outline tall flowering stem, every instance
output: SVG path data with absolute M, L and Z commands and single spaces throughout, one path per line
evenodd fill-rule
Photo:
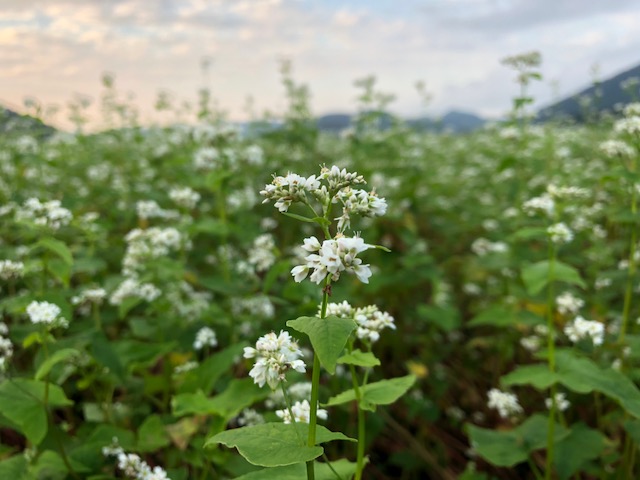
M 547 348 L 548 352 L 548 364 L 551 375 L 556 371 L 555 360 L 554 315 L 555 308 L 553 285 L 555 273 L 556 251 L 556 247 L 553 241 L 549 241 L 549 263 L 547 293 L 547 318 L 548 340 Z M 556 397 L 556 392 L 557 388 L 554 382 L 550 388 L 550 395 L 551 405 L 549 410 L 549 414 L 547 436 L 547 450 L 545 474 L 545 479 L 550 480 L 552 476 L 554 448 L 555 420 L 557 408 Z
M 632 297 L 633 283 L 636 267 L 636 254 L 637 232 L 636 224 L 635 223 L 631 225 L 631 234 L 629 254 L 628 271 L 624 299 L 622 318 L 622 322 L 619 335 L 619 343 L 623 343 L 629 320 Z M 632 185 L 631 213 L 632 213 L 634 219 L 637 214 L 637 200 L 636 185 Z M 635 161 L 633 167 L 633 171 L 635 171 Z

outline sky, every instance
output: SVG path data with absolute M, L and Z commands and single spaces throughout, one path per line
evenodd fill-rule
M 500 63 L 507 56 L 535 50 L 542 54 L 542 80 L 530 88 L 539 107 L 588 87 L 595 75 L 602 80 L 640 64 L 640 2 L 636 0 L 169 0 L 0 0 L 0 104 L 25 112 L 24 98 L 34 98 L 45 107 L 58 106 L 60 111 L 50 119 L 55 126 L 68 127 L 68 103 L 76 97 L 91 100 L 92 123 L 99 124 L 99 106 L 103 89 L 100 79 L 106 71 L 114 76 L 119 94 L 138 107 L 143 124 L 160 120 L 153 107 L 159 91 L 167 92 L 176 104 L 195 101 L 199 88 L 208 87 L 231 120 L 242 121 L 249 117 L 247 97 L 253 97 L 252 111 L 259 114 L 266 110 L 279 114 L 287 107 L 278 62 L 290 60 L 294 80 L 309 87 L 314 115 L 357 110 L 355 80 L 374 74 L 378 91 L 396 95 L 389 110 L 404 117 L 435 116 L 456 109 L 496 118 L 506 113 L 518 92 L 514 72 Z M 417 81 L 424 82 L 432 100 L 425 104 L 414 87 Z

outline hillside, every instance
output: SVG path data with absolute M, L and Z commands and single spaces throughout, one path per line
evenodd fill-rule
M 635 100 L 623 87 L 625 82 L 635 78 L 640 80 L 640 64 L 630 69 L 602 82 L 598 86 L 593 85 L 580 91 L 569 97 L 539 110 L 537 117 L 542 121 L 554 118 L 565 118 L 577 121 L 583 121 L 595 113 L 615 113 L 619 110 L 619 106 Z M 640 95 L 640 87 L 636 84 L 635 88 L 636 100 Z

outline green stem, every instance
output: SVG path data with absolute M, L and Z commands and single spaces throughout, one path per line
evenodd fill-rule
M 634 223 L 631 227 L 631 235 L 629 251 L 627 280 L 626 285 L 623 308 L 622 321 L 618 342 L 621 344 L 623 343 L 629 320 L 632 297 L 633 281 L 635 275 L 636 265 L 635 259 L 637 238 L 637 229 Z M 632 193 L 631 212 L 634 219 L 637 213 L 637 198 L 635 184 L 632 187 Z
M 549 264 L 547 294 L 547 306 L 548 352 L 548 361 L 549 369 L 552 374 L 555 372 L 555 351 L 554 328 L 554 301 L 553 284 L 556 254 L 555 247 L 552 241 L 549 241 Z M 553 465 L 555 426 L 555 420 L 557 408 L 556 401 L 556 396 L 557 388 L 555 382 L 550 389 L 551 407 L 549 412 L 547 438 L 547 449 L 545 475 L 545 480 L 551 480 L 552 476 Z
M 98 303 L 92 302 L 92 315 L 94 320 L 95 326 L 97 331 L 102 331 L 102 325 L 100 312 Z
M 308 437 L 307 446 L 314 447 L 316 443 L 317 409 L 319 398 L 320 368 L 320 362 L 317 353 L 314 352 L 314 357 L 312 375 L 312 385 L 310 405 L 310 415 Z M 329 290 L 331 283 L 331 276 L 327 274 L 323 291 L 323 295 L 320 318 L 326 318 L 327 305 L 328 305 Z M 314 461 L 312 460 L 306 463 L 307 469 L 307 480 L 315 480 L 314 465 Z
M 292 410 L 292 406 L 290 398 L 282 381 L 280 384 L 284 399 L 287 410 L 290 416 L 290 423 L 293 424 L 294 430 L 295 428 L 296 435 L 301 445 L 304 445 L 304 441 L 300 436 L 296 425 L 296 421 Z
M 366 433 L 365 412 L 361 409 L 362 393 L 358 384 L 355 366 L 351 364 L 349 365 L 352 379 L 353 386 L 356 398 L 356 405 L 358 412 L 358 433 L 356 469 L 355 480 L 361 480 L 364 466 L 364 453 L 366 437 Z

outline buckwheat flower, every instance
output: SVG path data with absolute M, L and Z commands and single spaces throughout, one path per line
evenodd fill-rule
M 248 163 L 252 165 L 262 165 L 264 162 L 264 153 L 262 148 L 258 145 L 250 145 L 244 150 L 244 154 L 246 158 Z
M 344 167 L 342 170 L 338 167 L 334 165 L 330 169 L 326 167 L 322 167 L 320 175 L 320 178 L 328 181 L 330 191 L 331 190 L 338 190 L 349 186 L 362 184 L 366 183 L 362 175 L 358 175 L 357 172 L 349 173 Z
M 615 122 L 613 128 L 614 132 L 619 133 L 624 133 L 630 135 L 640 135 L 640 116 L 634 116 L 620 119 Z
M 254 409 L 246 408 L 241 413 L 236 419 L 236 423 L 240 426 L 250 426 L 265 423 L 264 417 Z
M 550 196 L 555 199 L 587 198 L 590 192 L 586 189 L 573 186 L 557 186 L 553 184 L 547 185 L 547 191 Z
M 209 327 L 203 327 L 197 332 L 195 341 L 193 345 L 194 349 L 199 350 L 203 349 L 205 347 L 216 347 L 218 343 L 216 333 Z
M 559 411 L 563 411 L 567 410 L 570 406 L 570 402 L 566 398 L 566 394 L 562 392 L 557 392 L 555 398 L 556 406 Z M 547 409 L 551 409 L 552 405 L 552 398 L 545 398 L 545 405 Z
M 220 155 L 219 151 L 215 148 L 211 147 L 205 147 L 201 148 L 194 153 L 193 160 L 194 167 L 198 170 L 212 170 L 217 166 Z
M 355 310 L 347 301 L 344 301 L 340 303 L 328 303 L 326 313 L 327 316 L 336 316 L 342 318 L 353 318 Z M 320 312 L 321 306 L 319 306 L 318 316 L 320 316 Z
M 175 367 L 174 370 L 174 374 L 178 375 L 184 373 L 188 372 L 197 368 L 199 365 L 197 361 L 189 361 Z
M 102 288 L 90 288 L 82 291 L 79 295 L 72 297 L 71 302 L 74 305 L 78 305 L 82 304 L 86 302 L 98 304 L 98 305 L 102 303 L 107 294 L 106 290 Z
M 342 215 L 336 218 L 338 221 L 337 229 L 341 232 L 350 227 L 350 222 L 351 214 L 357 214 L 366 217 L 382 216 L 386 213 L 387 207 L 386 199 L 377 196 L 374 191 L 368 192 L 364 190 L 354 189 L 347 187 L 338 192 L 334 198 L 338 200 L 342 203 L 343 207 Z
M 275 176 L 271 184 L 268 185 L 259 193 L 266 198 L 262 203 L 266 203 L 271 200 L 275 200 L 274 206 L 281 212 L 286 212 L 292 203 L 306 200 L 306 194 L 315 192 L 320 188 L 320 184 L 315 175 L 306 178 L 294 173 L 289 173 L 285 176 Z
M 292 339 L 288 332 L 282 331 L 277 335 L 272 332 L 258 339 L 255 348 L 249 347 L 244 348 L 244 358 L 257 358 L 256 362 L 248 375 L 253 378 L 255 383 L 262 387 L 266 382 L 272 390 L 275 390 L 281 382 L 285 380 L 285 374 L 290 368 L 299 372 L 306 372 L 306 367 L 303 361 L 299 359 L 303 354 L 296 341 Z
M 584 306 L 585 302 L 581 299 L 576 297 L 570 292 L 564 292 L 556 298 L 556 303 L 558 312 L 564 315 L 569 314 L 575 314 Z
M 33 324 L 45 324 L 51 328 L 60 327 L 64 328 L 68 327 L 68 321 L 60 316 L 61 310 L 59 306 L 45 301 L 37 302 L 39 301 L 33 301 L 26 307 L 26 312 Z
M 481 257 L 486 255 L 490 253 L 504 253 L 508 251 L 508 245 L 503 242 L 493 242 L 485 238 L 481 237 L 473 241 L 471 246 L 471 250 L 477 255 Z
M 24 263 L 20 261 L 15 262 L 10 260 L 0 260 L 0 278 L 4 280 L 15 279 L 22 277 L 24 273 Z
M 320 243 L 313 237 L 306 239 L 303 248 L 308 251 L 318 251 L 305 257 L 306 264 L 295 267 L 290 271 L 296 282 L 302 282 L 311 271 L 310 280 L 318 284 L 324 280 L 326 276 L 330 275 L 333 281 L 337 281 L 342 272 L 354 273 L 362 283 L 367 283 L 372 273 L 368 264 L 362 264 L 362 260 L 357 258 L 357 254 L 373 247 L 363 242 L 365 241 L 359 237 L 341 237 L 335 239 L 325 240 L 318 250 L 315 250 Z
M 14 348 L 12 343 L 10 339 L 6 338 L 0 333 L 0 374 L 2 374 L 6 369 L 7 364 L 13 356 Z
M 532 216 L 539 212 L 542 212 L 548 216 L 552 216 L 555 209 L 555 203 L 553 199 L 547 194 L 543 194 L 542 196 L 533 198 L 524 202 L 522 208 L 528 215 Z
M 583 339 L 590 338 L 596 346 L 602 345 L 604 340 L 604 326 L 601 322 L 586 320 L 582 316 L 577 316 L 573 322 L 565 326 L 564 332 L 571 341 L 575 343 Z
M 520 339 L 520 345 L 526 350 L 533 353 L 539 350 L 542 344 L 542 338 L 536 335 L 532 335 L 530 336 L 524 337 Z
M 556 244 L 560 244 L 569 243 L 574 237 L 573 232 L 568 228 L 566 224 L 561 222 L 553 225 L 547 228 L 547 232 L 550 236 L 551 241 Z
M 256 238 L 253 243 L 251 250 L 249 251 L 248 262 L 255 267 L 256 272 L 262 272 L 266 271 L 275 263 L 276 257 L 274 253 L 275 249 L 275 242 L 273 236 L 270 234 L 263 234 Z
M 169 198 L 179 206 L 188 209 L 193 209 L 201 198 L 200 194 L 188 187 L 177 187 L 170 190 L 169 194 Z
M 523 410 L 519 403 L 516 395 L 511 393 L 501 391 L 495 388 L 488 391 L 488 407 L 497 410 L 501 418 L 509 418 L 517 415 L 523 413 Z
M 121 454 L 124 454 L 124 450 L 122 448 L 119 444 L 119 441 L 117 437 L 113 437 L 111 445 L 106 446 L 102 447 L 102 453 L 104 457 L 114 456 L 116 457 Z
M 356 333 L 357 337 L 363 340 L 367 340 L 371 342 L 375 342 L 379 340 L 381 331 L 386 328 L 395 329 L 394 319 L 389 313 L 380 311 L 376 305 L 371 305 L 366 307 L 356 309 L 354 313 L 354 318 L 358 326 Z
M 278 410 L 275 412 L 278 417 L 283 419 L 284 424 L 288 424 L 292 423 L 291 414 L 292 413 L 294 417 L 292 422 L 299 423 L 309 423 L 310 419 L 310 406 L 309 401 L 305 400 L 301 401 L 296 401 L 291 407 L 291 413 L 290 413 L 288 409 Z M 328 419 L 328 414 L 326 410 L 322 409 L 317 409 L 317 418 L 324 420 Z
M 145 200 L 141 201 L 136 201 L 136 210 L 138 217 L 142 219 L 159 218 L 164 218 L 166 215 L 165 210 L 160 207 L 156 201 L 152 200 Z

